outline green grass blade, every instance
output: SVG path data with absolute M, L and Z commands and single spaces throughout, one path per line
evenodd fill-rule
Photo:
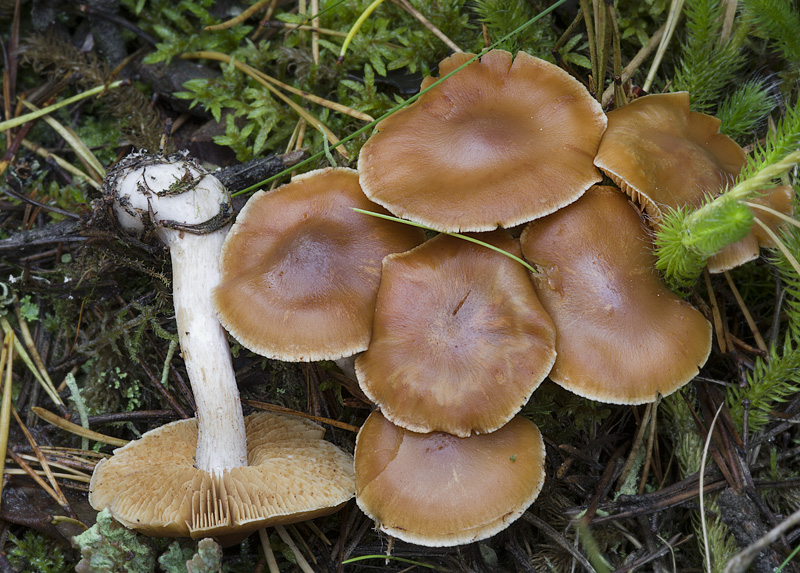
M 517 262 L 534 274 L 538 274 L 536 270 L 524 260 L 495 246 L 475 238 L 458 233 L 454 233 L 441 231 L 441 233 L 465 240 L 490 249 L 506 256 Z M 384 219 L 401 223 L 431 231 L 436 231 L 422 224 L 392 216 L 365 210 L 353 207 L 351 209 L 357 212 Z

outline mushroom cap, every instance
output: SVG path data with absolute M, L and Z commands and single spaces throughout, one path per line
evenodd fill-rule
M 383 257 L 392 252 L 409 250 L 424 241 L 424 231 L 355 212 L 350 207 L 386 213 L 382 208 L 367 200 L 359 186 L 357 173 L 352 169 L 337 168 L 320 170 L 301 175 L 271 193 L 259 192 L 251 197 L 239 215 L 225 242 L 221 264 L 222 280 L 212 295 L 221 323 L 242 345 L 261 355 L 284 361 L 311 361 L 341 358 L 365 350 L 371 335 L 373 313 Z
M 357 437 L 355 458 L 357 502 L 362 511 L 375 521 L 379 529 L 402 540 L 424 546 L 449 546 L 470 543 L 496 534 L 522 515 L 539 494 L 544 481 L 545 448 L 540 432 L 533 422 L 518 416 L 495 432 L 464 438 L 438 432 L 423 434 L 413 432 L 392 424 L 379 412 L 373 412 L 363 425 Z
M 739 241 L 724 248 L 718 253 L 709 258 L 707 268 L 710 273 L 720 273 L 737 267 L 757 258 L 759 254 L 760 247 L 775 248 L 775 243 L 759 225 L 754 225 L 749 234 Z M 760 197 L 752 198 L 750 202 L 765 206 L 788 216 L 792 215 L 794 208 L 794 190 L 792 186 L 780 186 L 764 191 Z M 759 209 L 751 209 L 753 215 L 773 231 L 777 231 L 784 222 L 780 217 Z
M 794 211 L 794 188 L 790 185 L 774 187 L 764 192 L 762 196 L 751 199 L 750 202 L 765 206 L 788 216 L 792 216 Z M 751 208 L 755 217 L 759 219 L 773 231 L 776 232 L 784 223 L 783 219 L 762 210 Z M 766 234 L 760 226 L 754 225 L 753 231 L 761 247 L 773 248 L 776 246 L 774 241 Z
M 367 350 L 356 358 L 356 373 L 362 389 L 394 424 L 419 432 L 441 431 L 465 437 L 475 433 L 491 432 L 504 425 L 517 413 L 550 370 L 555 359 L 555 333 L 553 324 L 537 298 L 527 270 L 520 264 L 499 253 L 456 237 L 439 235 L 408 252 L 390 255 L 385 258 L 375 314 L 373 337 Z M 518 242 L 504 230 L 479 235 L 482 240 L 518 256 L 520 252 Z
M 720 273 L 735 268 L 755 259 L 759 256 L 759 242 L 756 236 L 754 227 L 743 239 L 728 245 L 718 252 L 710 257 L 707 262 L 707 268 L 710 273 Z
M 607 121 L 600 106 L 573 77 L 556 66 L 520 51 L 514 59 L 509 52 L 494 49 L 428 92 L 411 105 L 378 123 L 376 132 L 361 149 L 358 165 L 362 186 L 368 197 L 397 215 L 442 231 L 484 231 L 517 225 L 552 212 L 576 200 L 591 185 L 601 179 L 592 162 Z M 472 58 L 473 54 L 457 53 L 439 63 L 442 77 Z M 435 81 L 435 77 L 423 80 L 423 89 Z
M 664 207 L 699 206 L 705 196 L 715 195 L 733 182 L 746 161 L 746 154 L 731 138 L 719 132 L 720 120 L 701 113 L 689 111 L 689 95 L 686 91 L 668 94 L 647 95 L 608 113 L 608 125 L 593 163 L 602 170 L 624 191 L 644 207 L 651 216 L 658 219 Z
M 549 376 L 552 380 L 578 395 L 603 402 L 623 404 L 638 404 L 655 400 L 658 394 L 668 395 L 693 378 L 709 356 L 711 345 L 711 326 L 701 313 L 667 289 L 656 271 L 651 238 L 640 215 L 621 192 L 613 188 L 596 186 L 571 206 L 543 219 L 529 223 L 520 239 L 524 257 L 541 271 L 533 279 L 539 298 L 556 325 L 556 362 Z
M 197 438 L 197 424 L 195 419 L 177 421 L 147 432 L 141 438 L 115 450 L 113 457 L 100 461 L 91 478 L 89 500 L 93 508 L 100 510 L 108 506 L 114 518 L 126 526 L 152 536 L 201 538 L 212 536 L 235 541 L 262 527 L 297 522 L 332 513 L 354 495 L 354 470 L 351 456 L 323 439 L 324 430 L 313 422 L 284 415 L 262 412 L 245 417 L 249 466 L 232 468 L 219 473 L 209 473 L 193 467 Z

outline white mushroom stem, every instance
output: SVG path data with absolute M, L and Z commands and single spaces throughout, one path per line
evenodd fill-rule
M 221 248 L 230 225 L 213 230 L 230 205 L 229 195 L 220 182 L 184 156 L 160 157 L 139 154 L 125 158 L 106 181 L 107 190 L 114 195 L 114 209 L 123 227 L 131 231 L 147 231 L 145 224 L 149 222 L 160 240 L 170 248 L 173 273 L 173 296 L 180 344 L 197 406 L 198 438 L 195 466 L 205 471 L 216 472 L 247 465 L 247 454 L 244 420 L 226 334 L 219 322 L 211 302 L 211 292 L 220 280 L 219 263 Z

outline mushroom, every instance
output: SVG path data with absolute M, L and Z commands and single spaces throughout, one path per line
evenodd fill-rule
M 709 258 L 707 268 L 710 273 L 719 273 L 732 269 L 757 258 L 761 247 L 772 248 L 776 246 L 774 242 L 763 229 L 760 225 L 754 225 L 749 234 L 741 240 L 726 247 L 721 251 Z M 788 216 L 792 215 L 794 208 L 794 190 L 792 186 L 779 186 L 766 191 L 760 196 L 750 200 L 750 208 L 755 218 L 759 220 L 771 230 L 775 232 L 781 227 L 784 221 L 776 215 L 758 208 L 760 206 L 773 210 Z
M 727 136 L 719 132 L 720 120 L 711 116 L 689 110 L 689 94 L 685 92 L 645 96 L 608 113 L 608 125 L 594 162 L 624 191 L 643 206 L 657 227 L 665 209 L 689 207 L 697 208 L 732 184 L 746 162 L 746 155 L 739 145 Z M 722 249 L 708 260 L 709 272 L 723 272 L 757 258 L 760 246 L 768 246 L 772 241 L 765 243 L 760 228 L 755 227 L 746 237 Z M 783 213 L 791 212 L 791 197 L 787 208 L 786 192 L 777 188 L 761 199 L 770 203 L 773 194 Z M 767 214 L 755 212 L 759 219 L 771 218 L 773 228 L 780 224 Z
M 719 132 L 720 120 L 711 116 L 689 110 L 689 95 L 686 91 L 668 94 L 647 95 L 608 113 L 608 125 L 593 163 L 602 170 L 624 191 L 645 208 L 649 215 L 656 220 L 660 219 L 663 209 L 687 206 L 699 207 L 708 196 L 714 196 L 735 180 L 746 160 L 746 154 L 731 138 Z
M 376 132 L 361 149 L 358 165 L 361 184 L 367 196 L 396 215 L 444 232 L 483 231 L 514 226 L 550 213 L 576 200 L 590 185 L 600 180 L 600 174 L 592 163 L 607 122 L 601 108 L 580 83 L 558 67 L 520 51 L 514 58 L 506 51 L 492 50 L 420 97 L 415 103 L 379 122 Z M 445 76 L 475 56 L 459 52 L 439 63 L 440 75 Z M 428 76 L 422 83 L 423 90 L 437 80 Z
M 751 208 L 755 216 L 771 230 L 775 232 L 783 225 L 784 220 L 769 212 L 759 209 L 758 206 L 769 208 L 787 216 L 792 216 L 794 209 L 794 202 L 795 194 L 794 189 L 790 184 L 776 187 L 767 191 L 761 196 L 750 200 Z M 753 231 L 761 247 L 770 248 L 776 248 L 774 240 L 759 226 L 755 225 Z
M 550 370 L 555 359 L 555 331 L 551 320 L 537 298 L 527 270 L 504 255 L 452 236 L 439 235 L 410 251 L 385 257 L 375 313 L 373 336 L 368 349 L 356 359 L 356 375 L 365 394 L 381 407 L 383 414 L 395 424 L 417 432 L 442 431 L 466 438 L 472 433 L 491 432 L 504 425 L 517 413 Z M 481 235 L 482 240 L 512 254 L 520 254 L 518 241 L 502 230 Z
M 760 250 L 759 242 L 753 228 L 745 237 L 735 242 L 724 247 L 718 252 L 711 256 L 707 261 L 707 268 L 709 273 L 720 273 L 737 267 L 757 258 Z
M 239 215 L 225 243 L 221 265 L 222 279 L 212 295 L 222 323 L 241 344 L 260 355 L 285 361 L 333 360 L 365 350 L 370 340 L 374 307 L 380 278 L 381 260 L 389 253 L 411 249 L 425 240 L 424 231 L 354 212 L 352 207 L 386 213 L 382 208 L 367 200 L 360 188 L 356 171 L 343 168 L 328 168 L 301 175 L 271 193 L 259 192 L 252 196 Z
M 153 431 L 115 452 L 115 456 L 97 464 L 90 486 L 90 501 L 97 510 L 108 506 L 115 518 L 127 525 L 153 535 L 240 536 L 270 523 L 277 516 L 285 523 L 294 511 L 301 516 L 333 511 L 353 495 L 351 457 L 321 439 L 319 429 L 306 427 L 306 423 L 284 426 L 284 420 L 276 415 L 259 415 L 244 421 L 226 334 L 217 320 L 211 301 L 211 289 L 219 280 L 219 256 L 231 214 L 230 197 L 220 182 L 183 153 L 168 157 L 138 153 L 121 160 L 108 175 L 103 190 L 113 200 L 114 210 L 124 230 L 153 233 L 170 248 L 173 271 L 173 295 L 180 343 L 197 406 L 197 419 L 180 421 Z M 292 505 L 298 493 L 285 483 L 280 485 L 264 478 L 269 459 L 263 441 L 281 437 L 283 472 L 304 480 L 300 488 L 320 490 L 296 506 Z M 326 476 L 313 464 L 324 455 Z M 294 449 L 301 442 L 314 441 L 311 449 Z M 130 459 L 141 458 L 138 468 L 129 465 Z
M 536 424 L 518 415 L 496 432 L 463 438 L 440 432 L 421 434 L 394 425 L 379 412 L 373 412 L 358 433 L 355 454 L 357 503 L 364 513 L 374 520 L 381 531 L 405 541 L 426 546 L 449 546 L 474 542 L 496 534 L 522 515 L 539 494 L 544 481 L 544 443 Z
M 260 412 L 245 417 L 248 454 L 247 465 L 211 472 L 199 468 L 195 462 L 196 447 L 198 442 L 198 425 L 192 420 L 177 421 L 147 432 L 139 439 L 115 450 L 112 458 L 100 462 L 91 481 L 90 502 L 95 509 L 109 507 L 115 519 L 128 527 L 153 536 L 186 537 L 196 538 L 214 536 L 225 546 L 237 543 L 257 529 L 307 520 L 334 512 L 352 497 L 354 485 L 353 462 L 350 456 L 323 439 L 324 430 L 313 422 L 279 414 Z
M 537 294 L 555 324 L 557 357 L 549 378 L 580 396 L 604 402 L 623 404 L 638 404 L 655 400 L 658 395 L 668 395 L 693 378 L 709 356 L 711 345 L 711 326 L 701 313 L 667 289 L 656 271 L 651 238 L 642 219 L 620 191 L 610 187 L 595 186 L 574 204 L 548 217 L 529 223 L 520 238 L 523 255 L 541 272 L 533 278 Z

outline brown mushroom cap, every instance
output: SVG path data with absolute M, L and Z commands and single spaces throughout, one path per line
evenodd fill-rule
M 323 439 L 324 429 L 309 421 L 273 413 L 256 413 L 245 418 L 249 465 L 212 474 L 193 467 L 197 438 L 197 425 L 195 419 L 177 421 L 148 432 L 139 439 L 114 451 L 114 457 L 101 461 L 97 466 L 91 479 L 89 501 L 97 511 L 108 507 L 115 518 L 126 526 L 152 536 L 190 536 L 194 538 L 213 536 L 235 541 L 262 527 L 297 522 L 332 513 L 354 495 L 354 474 L 352 457 Z
M 415 103 L 378 123 L 377 131 L 361 149 L 358 166 L 363 189 L 370 198 L 397 215 L 442 231 L 484 231 L 517 225 L 552 212 L 574 201 L 601 176 L 592 164 L 606 121 L 600 106 L 574 78 L 556 66 L 521 52 L 514 59 L 508 51 L 492 50 L 422 96 Z M 443 77 L 474 56 L 460 52 L 439 63 L 440 73 Z M 425 78 L 423 89 L 432 83 L 435 78 Z
M 720 273 L 735 268 L 755 259 L 759 256 L 759 243 L 755 233 L 755 229 L 752 229 L 744 238 L 734 243 L 728 245 L 718 252 L 710 257 L 707 262 L 707 268 L 709 273 Z
M 759 224 L 754 224 L 749 234 L 741 240 L 726 247 L 708 260 L 707 268 L 710 273 L 720 273 L 737 267 L 757 258 L 761 247 L 774 248 L 775 243 Z M 767 207 L 788 216 L 792 215 L 794 208 L 794 190 L 792 186 L 780 186 L 764 191 L 762 196 L 751 199 L 750 202 Z M 756 208 L 750 208 L 755 217 L 769 227 L 773 232 L 778 230 L 784 222 L 780 217 Z
M 487 248 L 447 235 L 439 235 L 409 252 L 394 254 L 385 258 L 375 314 L 373 337 L 367 350 L 356 359 L 356 372 L 362 389 L 393 423 L 418 432 L 441 431 L 465 437 L 473 433 L 491 432 L 503 425 L 517 413 L 550 370 L 555 358 L 555 337 L 553 324 L 537 299 L 527 271 L 521 264 Z M 480 239 L 519 257 L 519 243 L 503 230 L 480 235 Z
M 598 401 L 623 404 L 635 404 L 653 401 L 658 394 L 668 395 L 693 378 L 707 359 L 711 345 L 711 326 L 701 313 L 667 289 L 656 271 L 651 239 L 638 212 L 617 189 L 595 186 L 571 206 L 543 219 L 528 224 L 520 239 L 524 257 L 541 271 L 533 279 L 539 298 L 556 325 L 556 361 L 549 378 L 572 392 Z
M 650 95 L 638 99 L 621 108 L 608 113 L 608 126 L 599 147 L 594 163 L 637 202 L 643 205 L 652 217 L 660 218 L 663 207 L 699 206 L 705 196 L 715 195 L 733 182 L 746 161 L 745 153 L 733 140 L 719 132 L 720 119 L 689 110 L 689 94 L 685 92 Z
M 468 543 L 489 537 L 504 529 L 521 515 L 539 494 L 544 481 L 544 442 L 534 422 L 518 416 L 495 432 L 462 439 L 445 433 L 420 434 L 393 425 L 378 412 L 373 412 L 363 425 L 357 437 L 355 458 L 357 502 L 362 511 L 375 521 L 380 530 L 407 542 L 428 546 L 449 546 Z
M 355 170 L 340 168 L 320 170 L 302 175 L 271 193 L 257 192 L 241 211 L 225 242 L 221 264 L 222 280 L 213 295 L 221 323 L 242 345 L 259 354 L 284 361 L 310 361 L 341 358 L 366 349 L 371 333 L 373 312 L 379 283 L 382 258 L 389 253 L 408 250 L 424 241 L 423 230 L 354 212 L 351 207 L 386 213 L 383 209 L 366 199 L 359 186 Z
M 764 195 L 752 199 L 751 202 L 757 204 L 770 208 L 783 214 L 788 216 L 792 216 L 794 209 L 794 197 L 795 195 L 793 186 L 788 185 L 786 186 L 779 186 L 764 192 Z M 756 218 L 760 220 L 775 233 L 784 223 L 782 219 L 774 215 L 759 209 L 751 208 Z M 759 225 L 754 225 L 753 229 L 760 246 L 769 248 L 773 248 L 776 246 L 774 241 L 769 237 Z

